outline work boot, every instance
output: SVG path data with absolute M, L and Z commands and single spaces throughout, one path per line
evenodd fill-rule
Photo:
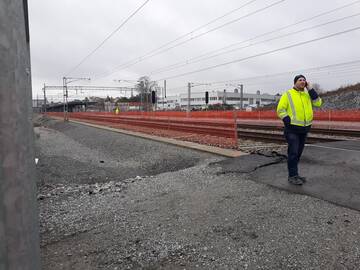
M 308 182 L 307 181 L 306 177 L 303 177 L 298 175 L 297 177 L 304 183 Z
M 297 185 L 302 185 L 303 183 L 303 181 L 299 178 L 297 177 L 299 176 L 294 176 L 292 177 L 288 177 L 288 181 L 290 184 Z

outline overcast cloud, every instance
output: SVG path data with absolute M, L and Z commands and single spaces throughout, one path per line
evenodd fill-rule
M 97 80 L 98 75 L 112 72 L 115 67 L 137 58 L 162 45 L 248 2 L 243 0 L 177 0 L 151 0 L 135 16 L 94 54 L 75 71 L 68 75 L 92 77 L 91 85 L 118 86 L 113 79 L 127 79 L 134 80 L 155 70 L 252 37 L 344 5 L 355 1 L 349 0 L 322 1 L 306 0 L 301 1 L 286 0 L 270 8 L 186 43 L 178 47 Z M 32 68 L 34 97 L 41 94 L 42 84 L 61 85 L 63 76 L 75 66 L 138 7 L 142 4 L 145 0 L 65 0 L 61 1 L 49 0 L 29 0 Z M 205 71 L 168 80 L 168 95 L 185 92 L 187 82 L 203 82 L 226 81 L 339 63 L 360 60 L 360 30 L 352 32 L 270 54 Z M 240 50 L 208 60 L 192 64 L 170 71 L 152 75 L 151 79 L 161 79 L 264 52 L 360 26 L 360 15 L 346 20 Z M 318 83 L 327 90 L 333 89 L 339 86 L 360 81 L 360 62 L 349 69 L 342 68 L 334 72 L 323 73 L 320 75 L 310 72 L 304 74 L 310 81 Z M 291 73 L 280 76 L 235 82 L 244 84 L 245 92 L 261 91 L 274 94 L 283 91 L 292 86 L 292 79 L 296 73 Z M 360 13 L 360 1 L 355 5 L 315 19 L 260 39 L 255 41 L 263 40 L 350 15 Z M 193 36 L 279 1 L 277 0 L 258 0 L 247 6 L 193 34 Z M 199 86 L 195 91 L 232 89 L 224 84 L 214 84 L 210 86 Z

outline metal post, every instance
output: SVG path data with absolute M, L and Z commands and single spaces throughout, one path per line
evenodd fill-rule
M 63 90 L 64 100 L 63 98 L 64 104 L 64 121 L 68 121 L 68 79 L 67 77 L 63 77 Z
M 43 92 L 44 96 L 44 114 L 48 113 L 47 112 L 47 107 L 46 109 L 47 104 L 46 97 L 46 86 L 44 82 Z
M 240 108 L 242 111 L 243 107 L 243 84 L 240 84 Z
M 187 102 L 188 100 L 187 105 L 187 114 L 188 118 L 190 116 L 191 102 L 190 103 L 191 95 L 191 84 L 189 81 L 188 86 L 188 93 Z
M 66 85 L 65 87 L 66 83 L 66 79 L 67 78 L 63 77 L 63 109 L 64 117 L 64 121 L 66 121 L 66 109 L 65 100 L 65 96 L 66 90 L 65 92 Z
M 17 269 L 34 270 L 41 269 L 40 264 L 39 232 L 36 194 L 34 152 L 34 138 L 31 118 L 32 114 L 31 73 L 27 5 L 27 0 L 1 0 L 0 5 L 0 109 L 0 242 L 0 269 Z
M 166 95 L 166 86 L 167 88 L 166 84 L 166 80 L 164 80 L 163 95 L 162 94 L 163 100 L 163 111 L 165 109 L 165 105 Z
M 145 90 L 145 110 L 147 113 L 148 109 L 148 89 L 146 85 Z
M 233 113 L 234 125 L 234 146 L 237 151 L 238 148 L 238 132 L 237 127 L 238 129 L 237 124 L 237 113 L 234 109 Z
M 65 121 L 68 121 L 68 108 L 69 110 L 68 101 L 68 91 L 67 80 L 65 80 L 66 84 L 65 82 L 65 106 L 66 110 L 65 111 Z

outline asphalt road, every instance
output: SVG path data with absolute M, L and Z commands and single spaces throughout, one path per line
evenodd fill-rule
M 360 141 L 346 141 L 342 142 L 335 142 L 323 144 L 309 145 L 306 146 L 299 166 L 300 174 L 306 177 L 307 181 L 306 185 L 300 186 L 289 185 L 285 180 L 287 176 L 286 165 L 286 157 L 282 156 L 267 156 L 252 155 L 244 157 L 226 160 L 219 163 L 223 165 L 223 169 L 222 173 L 237 172 L 248 172 L 250 178 L 254 181 L 263 183 L 292 192 L 301 194 L 305 194 L 337 204 L 358 210 L 360 210 Z

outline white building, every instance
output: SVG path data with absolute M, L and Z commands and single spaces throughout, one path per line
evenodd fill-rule
M 164 99 L 164 102 L 163 99 L 160 97 L 158 97 L 157 108 L 160 110 L 171 110 L 180 109 L 180 99 L 179 95 L 174 95 L 176 96 L 169 96 Z
M 241 106 L 241 94 L 235 88 L 234 92 L 214 91 L 209 91 L 209 101 L 208 105 L 212 105 L 219 104 L 223 105 L 225 104 L 234 106 L 234 108 L 239 109 Z M 268 104 L 276 102 L 278 98 L 276 95 L 265 94 L 261 94 L 258 90 L 256 94 L 243 93 L 242 104 L 242 108 L 253 107 L 261 107 Z M 160 97 L 158 100 L 158 109 L 172 110 L 176 109 L 180 109 L 185 110 L 188 105 L 188 95 L 189 94 L 185 93 L 174 96 L 170 96 L 166 98 L 164 103 Z M 191 109 L 194 108 L 206 108 L 205 97 L 205 92 L 192 92 L 190 100 Z

